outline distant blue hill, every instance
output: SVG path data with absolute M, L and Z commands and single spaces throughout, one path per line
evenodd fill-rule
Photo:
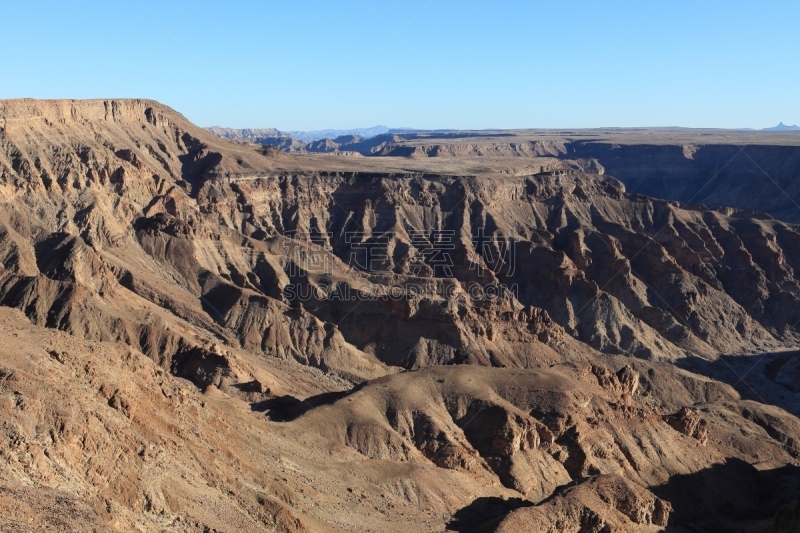
M 776 126 L 768 128 L 764 128 L 759 131 L 791 131 L 800 130 L 800 127 L 796 125 L 786 125 L 781 122 Z
M 298 140 L 304 142 L 311 142 L 327 138 L 332 139 L 343 136 L 349 136 L 354 135 L 363 138 L 369 138 L 390 132 L 390 128 L 381 125 L 368 128 L 360 128 L 344 130 L 338 130 L 330 129 L 314 131 L 296 131 L 284 132 Z

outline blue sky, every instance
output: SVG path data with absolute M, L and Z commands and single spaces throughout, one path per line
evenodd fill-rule
M 800 1 L 750 2 L 734 0 L 540 1 L 494 1 L 411 0 L 403 3 L 373 0 L 307 1 L 133 0 L 50 2 L 5 2 L 0 43 L 4 49 L 0 97 L 73 98 L 144 97 L 161 100 L 202 126 L 263 127 L 297 130 L 383 125 L 424 128 L 505 128 L 631 126 L 766 127 L 779 122 L 800 123 L 800 39 Z

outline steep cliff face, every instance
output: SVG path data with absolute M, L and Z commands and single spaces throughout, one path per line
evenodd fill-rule
M 611 175 L 623 182 L 630 193 L 714 207 L 725 206 L 768 213 L 778 219 L 795 223 L 800 222 L 800 193 L 797 170 L 800 159 L 800 136 L 793 132 L 770 133 L 717 130 L 645 130 L 636 131 L 622 130 L 581 130 L 565 132 L 552 131 L 532 132 L 521 131 L 490 133 L 414 134 L 372 139 L 370 145 L 337 146 L 339 150 L 352 149 L 367 155 L 418 158 L 432 157 L 451 158 L 533 158 L 550 157 L 559 159 L 565 166 L 595 174 Z
M 604 172 L 623 181 L 631 193 L 640 193 L 655 197 L 711 206 L 728 206 L 768 213 L 778 219 L 796 223 L 800 221 L 800 191 L 797 177 L 800 164 L 800 146 L 740 145 L 711 145 L 695 144 L 666 146 L 650 145 L 617 146 L 598 143 L 573 143 L 565 157 L 597 162 Z
M 231 214 L 230 227 L 250 227 L 253 234 L 278 236 L 289 234 L 318 246 L 321 253 L 331 253 L 334 267 L 348 263 L 373 286 L 420 284 L 454 280 L 459 290 L 447 305 L 456 313 L 462 299 L 480 315 L 480 306 L 469 299 L 471 287 L 500 286 L 513 289 L 511 305 L 546 310 L 546 316 L 574 337 L 604 351 L 633 353 L 644 358 L 677 358 L 687 351 L 708 356 L 761 349 L 794 339 L 798 315 L 795 247 L 799 235 L 793 226 L 773 220 L 752 218 L 745 212 L 693 208 L 626 193 L 618 181 L 567 171 L 518 178 L 498 177 L 474 179 L 380 175 L 308 175 L 235 183 L 236 197 L 210 185 L 207 189 L 215 208 Z M 390 309 L 373 302 L 332 306 L 312 299 L 305 308 L 329 320 L 344 315 L 337 327 L 360 346 L 379 345 L 383 327 L 369 335 L 361 331 L 365 318 L 375 321 L 423 313 L 426 308 L 418 303 L 407 309 L 397 303 Z M 425 330 L 404 330 L 396 323 L 385 325 L 394 337 L 405 339 L 413 362 L 421 355 L 411 345 Z M 513 342 L 490 345 L 490 334 L 483 346 L 506 364 L 528 364 L 511 355 Z M 447 329 L 441 320 L 428 315 L 424 322 L 438 321 L 437 330 Z M 344 273 L 334 276 L 333 288 L 341 284 Z M 437 264 L 434 250 L 447 258 Z M 505 334 L 497 337 L 509 342 L 515 335 Z M 378 356 L 397 365 L 392 355 Z M 197 201 L 207 201 L 204 190 Z
M 193 125 L 178 113 L 153 101 L 143 100 L 40 101 L 23 99 L 0 101 L 0 155 L 2 167 L 3 196 L 8 199 L 18 194 L 55 192 L 71 194 L 94 185 L 111 186 L 119 193 L 126 190 L 133 199 L 148 200 L 169 185 L 178 185 L 189 191 L 210 176 L 218 177 L 251 173 L 269 166 L 258 151 L 224 142 L 208 132 Z M 274 160 L 279 157 L 276 151 L 265 148 L 259 152 L 267 153 Z M 126 188 L 126 182 L 134 182 L 135 186 Z

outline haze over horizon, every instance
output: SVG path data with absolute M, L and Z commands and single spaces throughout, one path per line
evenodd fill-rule
M 184 1 L 162 5 L 151 0 L 123 2 L 111 5 L 92 0 L 69 4 L 42 1 L 8 4 L 4 39 L 11 50 L 5 68 L 15 75 L 0 79 L 0 98 L 76 98 L 140 97 L 156 99 L 174 108 L 199 125 L 244 128 L 275 128 L 285 131 L 358 128 L 374 124 L 430 129 L 653 127 L 763 128 L 800 122 L 800 73 L 790 67 L 799 50 L 793 36 L 800 5 L 785 0 L 757 6 L 742 2 L 610 2 L 576 1 L 565 4 L 504 2 L 487 11 L 479 3 L 430 0 L 411 1 L 401 7 L 362 0 L 334 4 Z

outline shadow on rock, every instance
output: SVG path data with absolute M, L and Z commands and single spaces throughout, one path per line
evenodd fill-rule
M 667 531 L 679 532 L 698 531 L 738 532 L 757 523 L 765 524 L 770 523 L 782 506 L 799 494 L 800 467 L 788 466 L 772 470 L 759 471 L 753 466 L 741 460 L 733 458 L 693 474 L 673 476 L 665 485 L 649 489 L 657 496 L 671 503 L 673 507 Z
M 269 399 L 254 403 L 250 406 L 253 411 L 265 413 L 270 420 L 278 422 L 289 422 L 298 418 L 307 412 L 317 407 L 333 403 L 360 389 L 363 385 L 359 385 L 348 391 L 329 392 L 310 397 L 302 400 L 290 395 L 286 395 Z
M 493 531 L 506 515 L 519 508 L 533 506 L 532 502 L 518 498 L 503 499 L 498 497 L 479 497 L 470 504 L 456 512 L 451 520 L 447 525 L 448 531 L 454 531 L 462 533 L 480 533 Z
M 800 391 L 796 390 L 797 382 L 793 371 L 800 368 L 800 351 L 759 354 L 750 356 L 723 356 L 715 361 L 710 361 L 697 357 L 692 357 L 677 361 L 676 365 L 683 369 L 715 379 L 731 386 L 745 399 L 774 405 L 800 417 Z

